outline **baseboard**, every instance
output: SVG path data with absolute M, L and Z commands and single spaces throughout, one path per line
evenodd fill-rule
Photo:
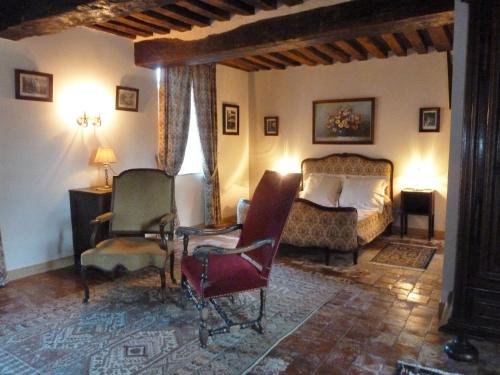
M 428 233 L 427 229 L 417 228 L 410 228 L 409 226 L 407 236 L 414 237 L 423 238 L 427 238 Z M 439 240 L 444 240 L 445 236 L 445 231 L 442 231 L 436 230 L 435 229 L 433 238 Z M 399 235 L 400 233 L 400 228 L 393 225 L 392 230 L 392 234 Z
M 8 281 L 12 281 L 18 279 L 38 274 L 45 272 L 62 268 L 70 266 L 74 264 L 74 256 L 68 256 L 62 258 L 42 263 L 7 271 L 7 275 Z

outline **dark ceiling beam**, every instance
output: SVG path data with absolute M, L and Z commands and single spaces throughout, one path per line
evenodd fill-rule
M 313 47 L 307 47 L 303 48 L 300 48 L 299 51 L 303 54 L 309 59 L 319 64 L 328 65 L 333 64 L 333 59 L 326 55 L 321 52 Z
M 163 28 L 173 29 L 179 31 L 186 31 L 191 29 L 191 25 L 186 24 L 163 16 L 152 12 L 147 13 L 134 13 L 130 15 L 133 17 L 139 19 L 145 22 L 153 24 Z
M 176 2 L 176 4 L 201 15 L 207 17 L 211 19 L 215 19 L 220 21 L 224 21 L 229 20 L 231 16 L 229 12 L 223 10 L 213 6 L 205 3 L 198 0 L 183 0 Z
M 410 31 L 412 30 L 403 33 L 406 38 L 410 43 L 413 49 L 419 54 L 423 54 L 427 53 L 427 47 L 423 39 L 418 30 L 417 30 Z
M 236 59 L 244 56 L 289 50 L 293 50 L 318 44 L 367 37 L 376 37 L 385 33 L 395 33 L 445 25 L 453 23 L 454 15 L 453 8 L 454 4 L 453 0 L 435 0 L 431 1 L 419 0 L 357 0 L 284 16 L 266 19 L 251 23 L 223 33 L 211 35 L 202 39 L 187 41 L 162 38 L 135 43 L 135 60 L 137 65 L 151 68 L 162 65 L 199 64 Z
M 287 66 L 289 65 L 293 66 L 297 66 L 301 65 L 300 63 L 294 60 L 288 58 L 279 53 L 268 53 L 270 54 L 266 54 L 262 55 L 262 56 L 279 64 L 282 64 Z
M 242 15 L 251 15 L 255 14 L 255 8 L 251 5 L 239 0 L 202 0 L 206 3 L 218 8 L 222 9 L 231 13 L 234 13 Z
M 122 37 L 130 38 L 131 39 L 135 39 L 136 37 L 136 35 L 134 34 L 130 34 L 119 31 L 115 29 L 112 29 L 101 26 L 96 24 L 97 25 L 94 25 L 86 26 L 92 29 L 109 33 Z
M 277 0 L 242 0 L 246 3 L 257 8 L 265 10 L 272 10 L 277 9 Z
M 405 46 L 399 41 L 395 34 L 391 33 L 388 33 L 381 35 L 381 37 L 390 48 L 393 52 L 395 54 L 398 56 L 405 56 L 407 55 L 407 51 Z
M 222 61 L 218 63 L 220 64 L 249 72 L 254 72 L 259 70 L 255 67 L 255 66 L 247 64 L 239 60 L 228 60 L 226 61 Z
M 164 7 L 154 8 L 153 11 L 160 14 L 190 25 L 202 27 L 209 26 L 211 22 L 209 18 L 199 15 L 179 6 L 175 5 L 169 5 Z
M 262 56 L 246 56 L 245 59 L 250 61 L 253 62 L 264 65 L 269 68 L 274 69 L 285 69 L 286 67 L 285 65 L 281 63 L 281 64 Z
M 315 45 L 314 48 L 333 59 L 337 61 L 339 61 L 343 63 L 346 63 L 350 61 L 350 59 L 349 55 L 335 47 L 330 44 L 318 44 L 320 45 Z
M 154 33 L 163 34 L 169 33 L 170 30 L 167 27 L 166 29 L 158 27 L 154 25 L 148 24 L 139 20 L 136 20 L 131 17 L 120 17 L 113 20 L 115 21 L 136 28 L 140 29 Z
M 299 51 L 297 50 L 291 50 L 289 51 L 280 51 L 280 54 L 288 58 L 301 64 L 312 66 L 318 65 L 317 64 L 314 60 L 310 59 Z
M 0 0 L 0 37 L 13 40 L 17 40 L 27 37 L 51 34 L 78 26 L 89 26 L 102 23 L 118 17 L 125 17 L 131 13 L 138 12 L 171 3 L 175 0 L 129 0 L 113 1 L 91 0 L 75 0 L 71 1 L 65 0 Z
M 349 41 L 339 40 L 334 43 L 337 47 L 345 52 L 355 59 L 360 61 L 367 60 L 367 53 L 359 43 L 355 41 Z
M 153 34 L 152 32 L 137 29 L 123 24 L 121 24 L 115 21 L 110 21 L 108 22 L 100 23 L 99 25 L 109 29 L 112 29 L 120 31 L 129 34 L 133 35 L 137 35 L 145 37 L 152 36 Z
M 367 37 L 358 37 L 357 40 L 369 53 L 378 58 L 387 58 L 388 55 L 386 50 L 377 43 L 373 38 Z
M 427 29 L 428 33 L 436 50 L 440 52 L 452 50 L 452 46 L 451 39 L 447 31 L 442 25 L 438 27 L 431 27 Z
M 281 0 L 282 3 L 288 6 L 293 6 L 298 5 L 303 3 L 303 0 Z
M 270 70 L 271 68 L 265 65 L 258 62 L 248 60 L 247 58 L 242 58 L 237 60 L 240 61 L 238 62 L 245 64 L 246 64 L 249 66 L 253 66 L 259 70 Z

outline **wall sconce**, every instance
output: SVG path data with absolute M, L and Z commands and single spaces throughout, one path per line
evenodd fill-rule
M 97 116 L 88 116 L 86 112 L 84 112 L 83 115 L 78 117 L 76 121 L 78 125 L 84 128 L 87 128 L 89 124 L 91 124 L 95 127 L 100 127 L 101 125 L 101 117 L 99 113 Z

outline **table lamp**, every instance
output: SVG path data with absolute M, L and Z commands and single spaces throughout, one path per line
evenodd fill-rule
M 101 164 L 104 166 L 105 172 L 105 185 L 96 189 L 99 190 L 107 190 L 111 189 L 111 185 L 109 183 L 109 174 L 108 176 L 109 165 L 112 163 L 116 163 L 116 157 L 114 152 L 112 148 L 107 148 L 99 147 L 97 151 L 94 159 L 94 163 Z

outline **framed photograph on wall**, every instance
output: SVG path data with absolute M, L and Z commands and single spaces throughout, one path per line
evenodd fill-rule
M 138 112 L 139 94 L 139 90 L 134 88 L 121 86 L 116 86 L 116 110 L 131 111 Z
M 420 108 L 419 125 L 419 132 L 440 132 L 440 107 L 433 107 L 431 108 Z
M 268 117 L 264 117 L 264 134 L 267 136 L 278 136 L 279 132 L 279 118 L 276 116 L 266 116 Z
M 53 100 L 53 75 L 46 73 L 16 69 L 15 72 L 15 99 L 30 100 L 52 102 Z
M 239 107 L 238 105 L 223 103 L 223 135 L 239 135 Z
M 344 99 L 322 100 L 313 102 L 313 119 L 312 140 L 313 144 L 374 144 L 374 130 L 375 98 L 356 98 L 354 99 Z

